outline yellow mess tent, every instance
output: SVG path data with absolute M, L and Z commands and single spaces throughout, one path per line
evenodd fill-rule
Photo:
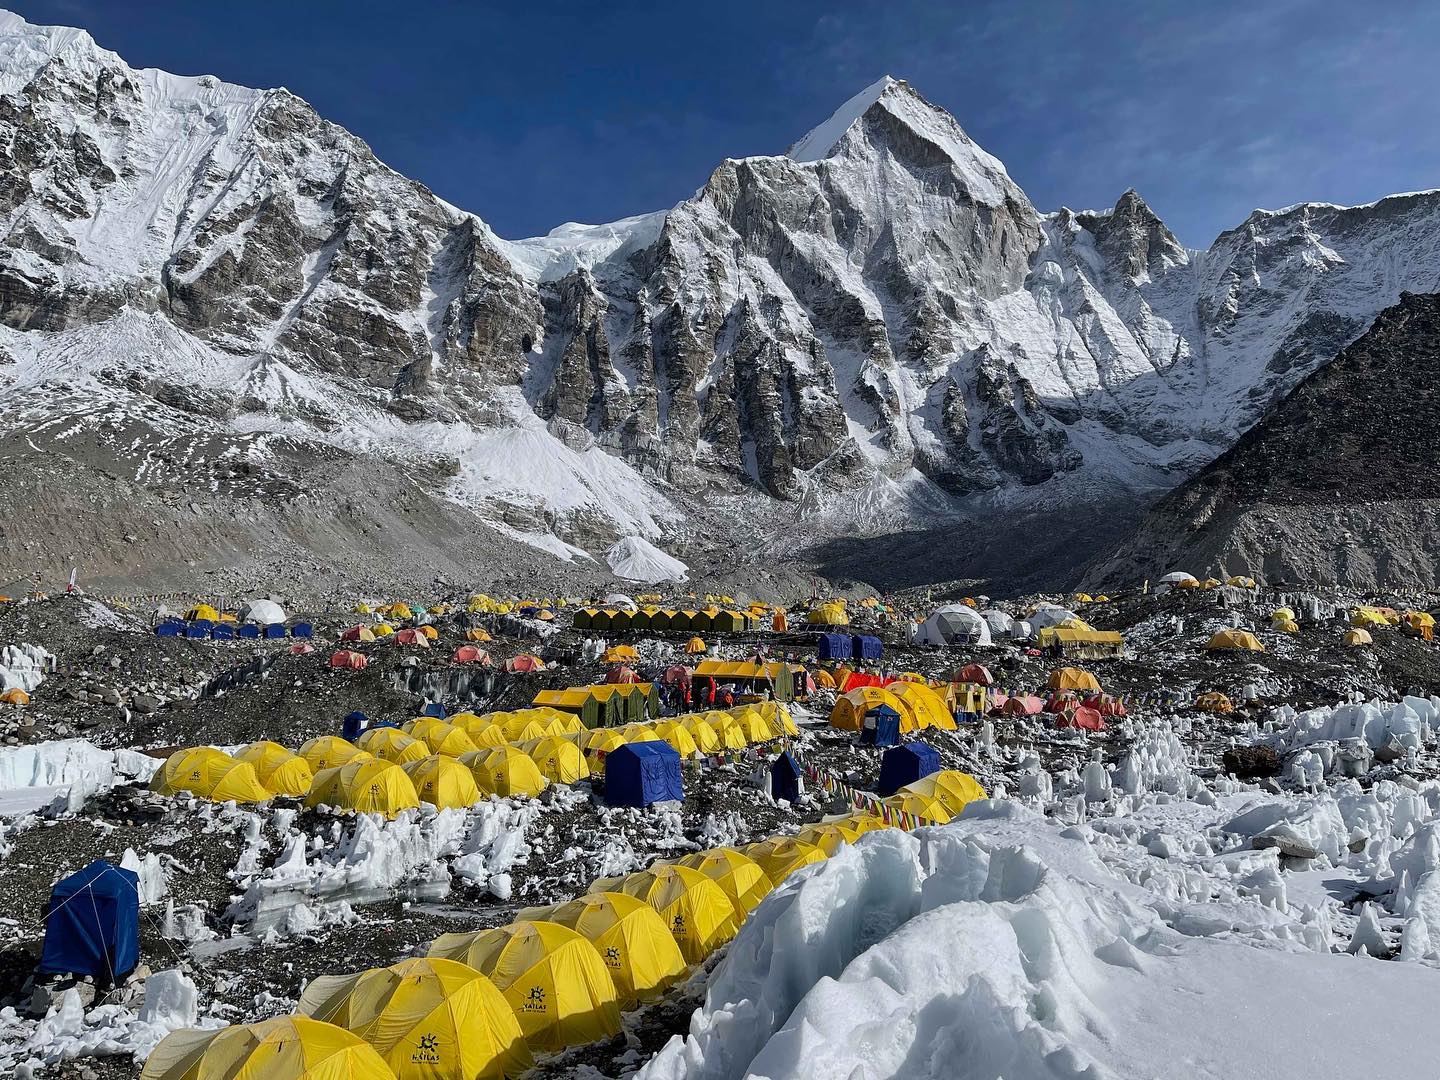
M 771 881 L 778 885 L 794 872 L 804 866 L 823 861 L 827 857 L 822 849 L 795 837 L 787 836 L 777 836 L 740 848 L 742 852 L 757 863 Z
M 394 1080 L 395 1073 L 375 1049 L 357 1035 L 338 1026 L 301 1016 L 281 1016 L 251 1024 L 235 1025 L 212 1030 L 182 1029 L 165 1036 L 150 1054 L 140 1074 L 142 1080 Z
M 726 895 L 740 916 L 748 914 L 775 886 L 758 863 L 739 850 L 723 847 L 692 853 L 678 860 L 677 865 L 697 870 L 715 882 Z
M 235 755 L 237 760 L 248 762 L 254 769 L 261 784 L 272 794 L 299 797 L 309 792 L 313 779 L 313 771 L 305 759 L 273 741 L 257 741 L 246 746 Z
M 298 752 L 316 775 L 323 770 L 350 763 L 355 760 L 368 760 L 375 756 L 338 736 L 322 736 L 308 740 L 302 745 Z
M 561 736 L 552 736 L 543 737 L 523 744 L 522 748 L 535 762 L 542 776 L 555 784 L 572 784 L 590 776 L 590 770 L 584 755 L 576 742 Z
M 254 803 L 270 800 L 274 794 L 261 783 L 254 766 L 212 747 L 195 747 L 172 753 L 151 780 L 151 790 L 164 795 L 176 795 L 183 792 L 216 802 Z
M 438 753 L 417 761 L 408 762 L 401 766 L 414 786 L 421 801 L 442 809 L 467 807 L 479 802 L 482 797 L 474 778 L 468 767 L 455 758 Z
M 1255 635 L 1247 631 L 1236 629 L 1225 629 L 1216 633 L 1210 638 L 1205 647 L 1208 650 L 1244 650 L 1260 652 L 1264 652 L 1264 647 Z
M 419 808 L 420 801 L 414 785 L 400 765 L 378 759 L 369 758 L 321 771 L 317 774 L 305 804 L 312 807 L 323 804 L 360 813 L 377 813 L 391 819 L 405 809 Z
M 913 709 L 906 706 L 890 688 L 870 686 L 854 688 L 837 698 L 829 719 L 830 725 L 841 730 L 858 731 L 862 728 L 866 714 L 873 709 L 883 705 L 892 709 L 901 716 L 901 731 L 913 730 Z
M 397 728 L 382 727 L 368 729 L 360 736 L 357 745 L 378 759 L 398 764 L 420 760 L 429 755 L 430 751 L 424 742 L 409 735 Z
M 470 769 L 478 787 L 484 793 L 503 797 L 512 796 L 536 797 L 546 787 L 546 781 L 534 760 L 519 747 L 509 744 L 491 749 L 484 749 L 463 755 L 459 761 Z
M 1352 628 L 1345 633 L 1343 639 L 1345 645 L 1350 646 L 1360 646 L 1373 644 L 1373 638 L 1367 629 L 1359 628 Z
M 658 913 L 642 899 L 619 892 L 601 892 L 588 894 L 550 908 L 520 912 L 521 920 L 542 919 L 568 927 L 590 941 L 599 953 L 614 982 L 623 1006 L 629 1008 L 638 1002 L 657 998 L 684 973 L 686 965 L 678 945 Z
M 1086 691 L 1099 692 L 1101 688 L 1098 680 L 1091 672 L 1075 667 L 1062 667 L 1051 671 L 1047 683 L 1048 687 L 1053 690 L 1072 691 Z
M 835 600 L 816 605 L 807 613 L 806 622 L 812 625 L 845 626 L 849 624 L 850 620 L 843 600 Z
M 344 1027 L 372 1045 L 400 1080 L 497 1080 L 517 1076 L 531 1067 L 532 1057 L 513 1009 L 491 980 L 465 963 L 430 956 L 404 960 L 389 967 L 372 969 L 361 973 L 316 978 L 308 984 L 296 1008 L 299 1013 Z
M 612 889 L 597 889 L 592 885 L 591 891 L 618 891 L 642 900 L 655 909 L 674 938 L 687 963 L 699 964 L 717 948 L 730 940 L 738 930 L 739 919 L 730 899 L 716 882 L 697 869 L 677 865 L 659 865 L 626 877 Z
M 479 748 L 466 730 L 450 722 L 434 717 L 419 717 L 409 722 L 404 730 L 414 738 L 423 742 L 431 753 L 455 757 Z
M 914 781 L 900 789 L 901 793 L 936 799 L 953 815 L 959 814 L 969 803 L 988 799 L 986 791 L 970 774 L 954 770 L 941 770 Z
M 430 946 L 429 955 L 465 962 L 493 980 L 513 1009 L 531 1049 L 554 1050 L 607 1038 L 620 1030 L 619 999 L 613 979 L 594 945 L 573 929 L 554 922 L 522 921 L 475 933 L 442 935 Z

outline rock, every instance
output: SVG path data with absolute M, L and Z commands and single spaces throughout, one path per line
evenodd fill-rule
M 1226 748 L 1222 757 L 1222 766 L 1225 772 L 1240 778 L 1249 778 L 1274 776 L 1279 772 L 1280 764 L 1278 755 L 1274 749 L 1266 746 L 1242 746 Z
M 149 694 L 143 694 L 135 696 L 131 703 L 131 707 L 136 713 L 145 714 L 152 714 L 160 708 L 161 703 L 159 699 Z
M 1321 854 L 1319 850 L 1291 836 L 1260 835 L 1253 838 L 1251 845 L 1254 850 L 1278 849 L 1282 856 L 1302 860 L 1309 860 L 1319 858 Z

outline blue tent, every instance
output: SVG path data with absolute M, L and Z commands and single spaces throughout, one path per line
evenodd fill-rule
M 424 708 L 422 715 L 435 718 L 444 719 L 447 715 L 444 706 L 439 703 L 428 703 Z
M 178 637 L 184 634 L 186 630 L 185 623 L 174 620 L 168 620 L 160 623 L 155 630 L 157 636 L 168 637 Z
M 138 928 L 139 914 L 138 874 L 98 859 L 55 885 L 45 912 L 46 928 L 39 972 L 88 975 L 105 982 L 117 982 L 135 969 L 139 958 Z
M 260 636 L 260 628 L 256 625 L 252 623 L 246 623 L 239 626 L 236 633 L 239 638 L 248 639 L 258 639 Z
M 342 719 L 342 737 L 351 742 L 355 741 L 365 729 L 368 719 L 365 713 L 361 711 L 352 711 Z
M 215 623 L 208 620 L 196 620 L 187 625 L 185 631 L 185 637 L 192 639 L 201 639 L 209 637 Z
M 783 752 L 773 760 L 770 766 L 771 795 L 774 800 L 785 800 L 793 804 L 799 800 L 801 769 L 789 752 Z
M 683 799 L 680 754 L 667 743 L 657 741 L 629 744 L 619 747 L 605 757 L 605 796 L 608 805 L 644 808 L 658 802 Z
M 883 644 L 878 637 L 867 635 L 854 635 L 853 640 L 853 658 L 864 660 L 880 660 L 883 656 Z
M 262 631 L 263 637 L 268 639 L 283 638 L 286 636 L 286 626 L 282 623 L 273 623 L 265 626 Z
M 819 660 L 848 660 L 854 658 L 854 643 L 850 635 L 839 633 L 828 633 L 820 635 L 817 648 Z
M 899 744 L 900 726 L 900 714 L 890 706 L 881 704 L 869 709 L 865 716 L 859 739 L 860 745 L 893 746 Z
M 235 636 L 235 628 L 228 624 L 216 624 L 211 631 L 211 636 L 212 640 L 233 640 Z
M 298 622 L 292 627 L 290 633 L 293 638 L 309 639 L 314 637 L 313 626 L 311 623 L 303 622 Z
M 941 769 L 939 753 L 932 747 L 922 742 L 912 742 L 907 744 L 891 747 L 882 757 L 881 767 L 876 789 L 881 796 L 888 796 L 904 786 Z

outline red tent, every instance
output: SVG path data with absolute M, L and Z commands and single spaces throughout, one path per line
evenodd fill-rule
M 455 649 L 454 660 L 463 663 L 479 663 L 483 665 L 488 665 L 492 662 L 489 653 L 485 650 L 474 645 L 466 645 Z
M 1006 698 L 1002 710 L 1003 714 L 1009 716 L 1029 716 L 1038 714 L 1044 706 L 1044 702 L 1039 697 L 1032 695 L 1017 695 Z
M 418 629 L 408 628 L 396 632 L 393 636 L 393 642 L 398 645 L 410 645 L 428 649 L 430 645 L 430 639 Z
M 340 641 L 355 641 L 362 640 L 362 630 L 365 635 L 369 635 L 369 640 L 374 640 L 373 634 L 370 634 L 368 627 L 357 626 L 346 629 L 340 636 Z
M 1105 721 L 1097 710 L 1083 706 L 1079 706 L 1070 714 L 1061 714 L 1056 720 L 1056 727 L 1072 727 L 1085 730 L 1094 731 L 1105 730 L 1106 726 Z
M 299 642 L 292 645 L 288 650 L 291 655 L 306 655 L 315 652 L 313 645 L 305 642 Z
M 683 665 L 672 665 L 665 670 L 663 681 L 668 685 L 678 683 L 683 686 L 689 684 L 693 674 L 691 669 Z
M 368 664 L 367 658 L 362 654 L 355 652 L 342 650 L 334 653 L 330 659 L 330 667 L 335 668 L 342 668 L 358 670 L 366 668 Z
M 1076 698 L 1068 694 L 1052 694 L 1046 702 L 1044 707 L 1045 711 L 1053 713 L 1060 713 L 1076 707 L 1079 703 Z
M 1103 716 L 1113 716 L 1122 717 L 1127 715 L 1125 707 L 1120 700 L 1110 695 L 1099 694 L 1091 696 L 1084 701 L 1084 707 L 1093 709 Z
M 843 684 L 840 688 L 840 693 L 846 693 L 853 689 L 861 687 L 881 687 L 887 685 L 893 680 L 884 678 L 878 675 L 867 672 L 852 672 L 845 679 Z
M 613 666 L 607 671 L 604 682 L 608 684 L 633 684 L 641 681 L 639 675 L 631 668 L 627 666 Z
M 957 681 L 967 683 L 989 686 L 994 684 L 994 678 L 991 672 L 985 666 L 977 664 L 969 664 L 962 668 L 958 674 Z
M 506 670 L 513 673 L 528 673 L 538 671 L 543 668 L 543 663 L 536 657 L 531 654 L 522 653 L 506 661 Z

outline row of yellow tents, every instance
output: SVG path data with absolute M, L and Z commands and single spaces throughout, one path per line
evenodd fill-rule
M 219 802 L 256 803 L 282 795 L 306 798 L 307 805 L 326 804 L 348 810 L 393 815 L 426 802 L 441 808 L 465 807 L 491 795 L 535 797 L 550 784 L 571 784 L 588 777 L 603 755 L 629 742 L 666 741 L 684 758 L 736 749 L 797 733 L 793 720 L 781 703 L 764 703 L 612 728 L 585 729 L 574 715 L 542 708 L 484 715 L 454 714 L 449 720 L 419 716 L 402 728 L 384 727 L 368 729 L 354 744 L 336 735 L 309 739 L 296 753 L 268 740 L 251 744 L 233 756 L 212 747 L 193 747 L 173 753 L 152 779 L 152 789 L 162 794 L 189 794 Z

